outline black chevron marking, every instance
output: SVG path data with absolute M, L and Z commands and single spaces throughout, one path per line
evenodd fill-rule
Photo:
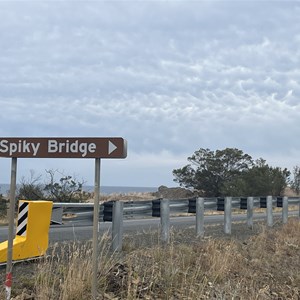
M 27 219 L 28 215 L 28 212 L 26 212 L 19 220 L 18 218 L 18 222 L 17 226 L 21 225 L 22 222 L 26 219 Z
M 26 225 L 18 231 L 17 235 L 21 235 L 20 236 L 26 231 L 27 226 Z

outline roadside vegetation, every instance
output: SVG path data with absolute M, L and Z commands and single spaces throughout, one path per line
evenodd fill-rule
M 54 202 L 68 202 L 66 203 L 75 202 L 85 202 L 91 195 L 83 190 L 84 180 L 80 181 L 73 177 L 65 174 L 57 170 L 46 170 L 47 180 L 42 184 L 42 175 L 35 175 L 35 173 L 32 169 L 30 172 L 30 176 L 28 179 L 22 178 L 17 191 L 17 199 L 28 200 L 50 200 Z
M 173 231 L 170 245 L 163 245 L 159 243 L 158 233 L 144 233 L 138 237 L 127 237 L 122 254 L 111 253 L 109 240 L 107 236 L 102 237 L 100 248 L 98 274 L 99 299 L 131 299 L 283 299 L 299 299 L 300 291 L 300 221 L 294 218 L 284 225 L 280 224 L 275 228 L 270 229 L 262 225 L 256 225 L 256 230 L 251 234 L 238 234 L 229 237 L 221 234 L 217 237 L 208 233 L 203 239 L 198 240 L 191 236 L 189 230 Z M 91 243 L 75 243 L 60 245 L 53 245 L 51 254 L 40 262 L 16 265 L 12 293 L 15 300 L 33 299 L 46 300 L 80 300 L 91 299 Z M 0 297 L 4 299 L 4 293 Z
M 47 200 L 55 202 L 79 203 L 86 202 L 93 198 L 93 195 L 83 190 L 84 181 L 79 181 L 75 178 L 69 175 L 67 175 L 57 170 L 46 170 L 47 180 L 42 182 L 42 175 L 35 175 L 35 172 L 31 169 L 29 178 L 22 178 L 18 186 L 16 193 L 16 203 L 15 212 L 17 214 L 18 200 Z M 8 221 L 7 216 L 7 212 L 9 201 L 9 190 L 7 195 L 0 194 L 0 225 L 7 225 Z

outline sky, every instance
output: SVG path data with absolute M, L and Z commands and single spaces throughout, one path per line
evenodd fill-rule
M 122 137 L 128 141 L 128 155 L 126 159 L 101 159 L 101 185 L 118 186 L 177 186 L 171 171 L 188 164 L 187 158 L 200 148 L 207 148 L 214 151 L 229 147 L 240 149 L 255 159 L 264 158 L 269 165 L 291 169 L 300 163 L 300 1 L 196 1 L 125 1 L 44 1 L 0 1 L 0 137 Z M 94 181 L 94 159 L 18 159 L 18 181 L 30 176 L 31 170 L 44 176 L 46 170 L 58 170 L 92 185 Z M 0 158 L 0 183 L 10 183 L 10 162 L 9 158 Z

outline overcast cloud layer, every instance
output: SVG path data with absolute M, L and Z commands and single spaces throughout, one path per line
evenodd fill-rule
M 236 147 L 251 155 L 255 159 L 262 157 L 271 165 L 290 168 L 300 164 L 300 1 L 138 1 L 0 1 L 0 136 L 50 136 L 120 136 L 128 140 L 128 158 L 124 160 L 103 160 L 101 185 L 148 186 L 173 185 L 172 169 L 181 167 L 187 163 L 186 158 L 200 148 L 208 148 L 212 150 Z M 43 174 L 45 169 L 58 169 L 93 183 L 94 168 L 92 160 L 31 160 L 19 159 L 19 176 L 29 176 L 30 169 Z M 9 182 L 10 159 L 0 159 L 0 182 Z

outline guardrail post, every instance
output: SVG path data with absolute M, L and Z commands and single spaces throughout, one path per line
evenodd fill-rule
M 267 196 L 267 226 L 272 227 L 273 225 L 273 201 L 272 196 Z
M 122 250 L 123 232 L 123 213 L 124 203 L 120 201 L 114 201 L 113 205 L 112 222 L 112 249 L 115 253 L 115 251 L 120 251 Z
M 227 234 L 231 234 L 231 230 L 232 212 L 232 205 L 231 200 L 232 202 L 232 197 L 225 197 L 224 204 L 224 233 Z
M 112 222 L 113 218 L 113 208 L 114 202 L 112 201 L 107 201 L 109 202 L 104 202 L 103 205 L 103 220 L 104 222 L 109 221 L 107 222 Z
M 253 227 L 253 212 L 254 202 L 254 198 L 252 197 L 247 197 L 247 226 L 252 229 Z
M 286 224 L 288 221 L 288 197 L 284 196 L 286 197 L 283 197 L 283 201 L 282 214 L 282 220 L 283 224 Z
M 267 198 L 265 197 L 260 197 L 260 203 L 259 201 L 260 205 L 260 208 L 267 208 Z
M 217 211 L 224 211 L 225 207 L 224 209 L 225 202 L 225 199 L 220 197 L 218 198 L 217 199 Z
M 156 199 L 152 200 L 152 217 L 160 217 L 160 213 L 161 201 L 162 199 L 160 198 L 158 199 Z
M 169 200 L 167 199 L 162 199 L 160 203 L 160 209 L 161 227 L 161 241 L 164 243 L 168 243 L 169 241 L 170 220 L 170 209 Z
M 200 197 L 196 199 L 196 236 L 199 237 L 203 237 L 204 235 L 204 198 Z

